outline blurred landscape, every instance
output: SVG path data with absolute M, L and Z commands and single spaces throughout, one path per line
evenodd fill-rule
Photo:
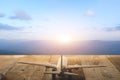
M 103 54 L 107 55 L 108 54 L 119 55 L 120 53 L 120 41 L 102 41 L 96 40 L 80 41 L 74 41 L 66 45 L 67 44 L 58 43 L 57 41 L 53 41 L 47 40 L 49 41 L 45 40 L 47 41 L 41 40 L 34 40 L 30 41 L 29 39 L 29 41 L 21 40 L 2 40 L 1 38 L 0 43 L 0 54 L 8 55 L 11 54 L 17 54 L 15 55 L 20 54 L 22 55 L 27 54 L 84 54 L 82 55 L 87 54 L 85 55 L 92 54 Z

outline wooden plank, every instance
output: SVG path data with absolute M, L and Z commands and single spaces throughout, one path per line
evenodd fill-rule
M 120 71 L 120 56 L 118 55 L 111 55 L 107 56 L 107 57 L 116 68 L 117 69 Z
M 85 68 L 76 70 L 74 69 L 71 71 L 74 73 L 76 73 L 80 75 L 80 77 L 73 77 L 73 79 L 71 80 L 85 80 L 86 77 L 86 80 L 119 80 L 120 78 L 120 56 L 112 55 L 113 56 L 106 55 L 108 56 L 100 55 L 81 55 L 65 55 L 68 59 L 68 64 L 73 65 L 77 64 L 82 65 L 104 65 L 108 67 L 100 68 Z M 0 56 L 0 71 L 3 73 L 7 73 L 5 74 L 8 79 L 9 80 L 51 80 L 52 78 L 52 76 L 50 75 L 45 75 L 44 73 L 45 71 L 49 71 L 53 70 L 51 68 L 47 68 L 47 69 L 44 67 L 33 65 L 31 65 L 19 64 L 15 62 L 20 58 L 18 58 L 14 56 Z M 30 56 L 20 57 L 22 58 L 18 61 L 28 62 L 43 63 L 48 63 L 57 64 L 58 60 L 60 56 L 60 55 L 29 55 Z
M 28 80 L 29 76 L 27 75 L 31 74 L 31 71 L 29 70 L 34 68 L 30 65 L 18 64 L 17 64 L 6 74 L 6 75 L 8 79 L 9 80 L 26 80 L 24 79 Z M 24 58 L 23 57 L 23 59 L 24 59 Z M 32 67 L 32 68 L 31 69 L 31 67 Z
M 35 66 L 36 68 L 33 72 L 32 76 L 31 74 L 31 79 L 29 80 L 42 80 L 44 75 L 44 72 L 46 68 L 44 67 Z
M 4 74 L 8 73 L 6 72 L 9 71 L 19 59 L 20 58 L 16 58 L 14 57 L 9 55 L 5 56 L 1 55 L 3 56 L 0 56 L 0 73 Z
M 43 67 L 40 68 L 40 71 L 37 72 L 40 72 L 38 77 L 38 75 L 35 77 L 35 75 L 34 74 L 38 68 L 39 67 L 37 67 L 34 65 L 19 64 L 16 64 L 13 69 L 9 71 L 6 75 L 8 79 L 9 80 L 33 80 L 30 78 L 33 78 L 32 75 L 33 77 L 33 74 L 35 79 L 37 77 L 37 79 L 42 80 L 43 75 L 45 68 Z M 44 63 L 47 62 L 48 58 L 49 60 L 49 56 L 28 56 L 26 57 L 21 59 L 20 61 L 27 62 L 40 62 Z
M 85 80 L 85 75 L 84 77 L 83 69 L 81 68 L 77 69 L 72 69 L 73 74 L 74 73 L 79 74 L 79 76 L 74 76 L 73 75 L 72 80 Z M 79 56 L 75 56 L 71 55 L 73 56 L 67 56 L 68 60 L 68 65 L 77 65 L 75 64 L 81 65 L 81 60 L 80 62 Z
M 43 78 L 41 79 L 44 80 L 52 80 L 52 78 L 51 74 L 44 74 Z M 49 61 L 53 58 L 52 57 L 51 55 L 48 61 L 49 64 L 51 62 Z M 47 68 L 46 68 L 45 71 L 51 71 L 50 67 L 49 69 Z
M 44 73 L 46 69 L 46 67 L 41 67 L 41 66 L 39 66 L 40 69 L 37 72 L 39 72 L 36 74 L 36 70 L 34 71 L 34 75 L 32 75 L 30 80 L 35 80 L 36 78 L 37 80 L 43 80 L 45 74 Z M 51 56 L 48 55 L 48 56 L 42 56 L 42 58 L 39 58 L 39 55 L 38 58 L 36 58 L 37 60 L 36 61 L 38 62 L 38 61 L 42 63 L 49 63 L 49 60 L 50 60 Z M 36 56 L 35 56 L 36 57 Z M 39 74 L 39 75 L 38 75 Z
M 58 60 L 60 56 L 56 55 L 51 55 L 49 61 L 49 63 L 54 64 L 58 65 L 57 64 Z M 43 80 L 52 80 L 52 74 L 44 74 Z M 52 71 L 52 68 L 47 68 L 46 71 Z
M 100 68 L 93 68 L 89 69 L 85 68 L 84 71 L 86 79 L 87 80 L 119 80 L 120 78 L 120 73 L 115 67 L 106 57 L 107 56 L 88 56 L 90 57 L 86 56 L 82 56 L 81 58 L 82 62 L 82 64 L 86 65 L 87 64 L 88 65 L 95 64 L 99 65 L 97 64 L 102 65 L 104 65 L 108 67 Z
M 97 73 L 95 70 L 95 68 L 83 68 L 86 80 L 103 80 L 101 76 L 101 74 Z M 82 65 L 90 65 L 99 63 L 98 59 L 97 61 L 98 57 L 99 56 L 80 56 L 80 58 Z
M 106 56 L 100 56 L 100 59 L 103 63 L 102 64 L 107 66 L 105 69 L 101 70 L 102 75 L 103 75 L 106 80 L 119 80 L 120 78 L 120 73 L 112 63 L 108 60 Z
M 30 80 L 43 80 L 44 74 L 44 73 L 46 69 L 45 67 L 38 66 L 34 66 L 36 67 L 35 70 L 34 70 L 32 75 L 31 76 Z M 42 58 L 38 56 L 35 56 L 36 60 L 36 62 L 48 63 L 49 61 L 50 56 L 42 56 Z

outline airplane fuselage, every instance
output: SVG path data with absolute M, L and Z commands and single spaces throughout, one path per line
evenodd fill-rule
M 65 56 L 61 56 L 58 61 L 57 67 L 57 71 L 62 72 L 66 71 L 67 65 L 67 58 Z

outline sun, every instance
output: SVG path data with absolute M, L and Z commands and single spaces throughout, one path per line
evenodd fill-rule
M 63 36 L 59 38 L 59 41 L 62 43 L 70 43 L 71 42 L 71 38 L 68 36 Z

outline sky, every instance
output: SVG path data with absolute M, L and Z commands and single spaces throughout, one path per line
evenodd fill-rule
M 61 36 L 68 36 L 72 38 L 72 40 L 120 40 L 120 4 L 119 6 L 120 0 L 0 0 L 0 39 L 17 40 L 21 39 L 28 40 L 55 40 L 59 38 Z

